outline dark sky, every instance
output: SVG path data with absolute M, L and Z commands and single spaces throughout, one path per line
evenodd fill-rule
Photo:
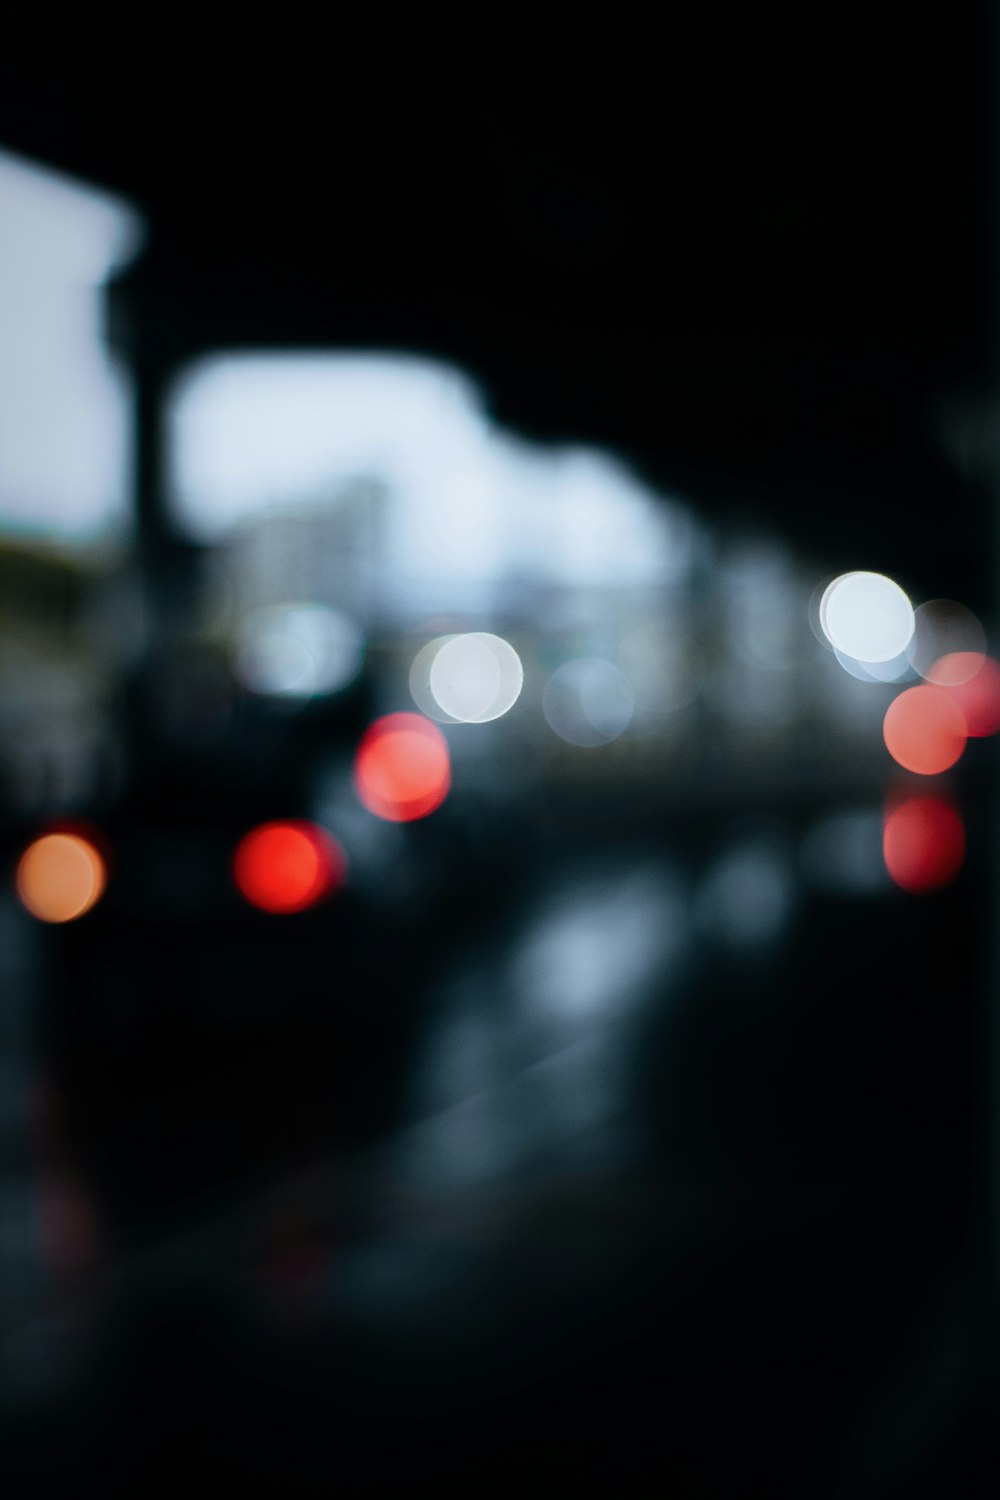
M 585 37 L 497 36 L 484 16 L 481 36 L 360 45 L 344 36 L 266 34 L 208 54 L 199 40 L 172 35 L 124 65 L 111 57 L 0 69 L 0 142 L 127 193 L 146 211 L 154 232 L 147 277 L 191 346 L 266 342 L 409 348 L 454 358 L 479 377 L 500 420 L 538 437 L 605 443 L 721 516 L 774 526 L 833 566 L 871 566 L 901 574 L 919 593 L 952 592 L 988 608 L 986 508 L 951 469 L 935 415 L 943 401 L 982 394 L 989 350 L 990 106 L 987 8 L 977 4 L 928 18 L 894 7 L 809 7 L 807 16 L 745 8 L 671 7 L 646 36 L 604 30 Z

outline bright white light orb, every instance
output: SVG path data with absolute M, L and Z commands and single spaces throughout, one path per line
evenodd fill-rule
M 566 663 L 554 672 L 546 685 L 543 696 L 543 711 L 552 730 L 567 743 L 582 747 L 592 747 L 608 743 L 622 734 L 631 721 L 634 711 L 634 698 L 628 683 L 622 674 L 610 661 L 593 658 L 581 658 Z
M 417 654 L 411 666 L 409 681 L 411 694 L 421 711 L 440 722 L 486 723 L 507 713 L 518 699 L 523 685 L 523 668 L 517 651 L 503 638 L 484 632 L 472 632 L 439 637 L 426 644 Z
M 442 712 L 459 722 L 482 723 L 496 719 L 510 710 L 520 694 L 523 682 L 523 668 L 516 651 L 502 638 L 486 633 L 471 633 L 453 636 L 442 643 L 435 654 L 429 673 L 429 690 Z
M 832 646 L 852 659 L 865 663 L 891 661 L 904 651 L 914 633 L 914 609 L 905 592 L 892 580 L 884 575 L 868 572 L 853 572 L 839 576 L 825 590 L 819 608 L 820 626 Z
M 283 605 L 261 609 L 248 616 L 239 627 L 235 658 L 236 673 L 247 688 L 261 695 L 303 698 L 340 691 L 358 676 L 363 661 L 364 639 L 356 624 L 338 612 L 322 605 Z

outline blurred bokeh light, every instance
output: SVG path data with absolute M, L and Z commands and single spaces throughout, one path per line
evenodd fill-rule
M 304 820 L 270 822 L 249 831 L 240 841 L 234 854 L 233 873 L 237 886 L 246 900 L 263 911 L 275 914 L 290 914 L 305 910 L 336 891 L 343 884 L 346 873 L 346 860 L 340 844 L 325 830 Z
M 355 787 L 362 804 L 378 817 L 397 822 L 411 822 L 427 816 L 438 808 L 447 796 L 451 783 L 450 755 L 442 732 L 427 719 L 417 714 L 400 712 L 383 716 L 367 729 L 358 747 L 354 762 Z
M 236 670 L 243 683 L 257 694 L 304 699 L 337 692 L 355 679 L 362 667 L 364 644 L 362 633 L 345 615 L 329 607 L 315 604 L 275 606 L 258 610 L 240 623 L 236 655 Z
M 543 704 L 546 720 L 553 731 L 567 743 L 581 747 L 597 747 L 618 738 L 627 728 L 633 718 L 634 700 L 630 686 L 621 672 L 612 662 L 594 658 L 580 658 L 565 663 L 553 672 L 544 689 Z
M 16 873 L 16 888 L 21 902 L 32 915 L 47 923 L 65 923 L 82 916 L 97 903 L 104 891 L 107 879 L 106 863 L 96 847 L 87 839 L 75 833 L 58 832 L 44 835 L 32 842 L 20 857 Z
M 939 669 L 942 658 L 952 658 L 948 675 L 953 683 L 964 680 L 976 671 L 976 661 L 985 653 L 986 637 L 982 624 L 973 612 L 956 600 L 934 599 L 921 604 L 914 612 L 914 635 L 906 649 L 908 658 L 919 675 L 935 683 L 946 684 L 946 677 L 941 675 Z
M 914 632 L 914 611 L 909 599 L 899 585 L 885 575 L 863 571 L 843 574 L 827 586 L 819 605 L 819 622 L 831 645 L 848 656 L 864 663 L 885 662 L 897 657 L 904 651 Z
M 523 668 L 514 647 L 500 637 L 486 632 L 475 632 L 442 637 L 429 643 L 418 652 L 410 671 L 410 691 L 418 707 L 443 722 L 486 723 L 500 717 L 512 708 L 520 694 L 523 682 Z
M 1000 664 L 991 658 L 975 653 L 954 653 L 941 658 L 931 669 L 929 675 L 934 682 L 945 684 L 950 695 L 963 714 L 968 735 L 974 738 L 991 736 L 1000 730 Z
M 964 753 L 967 737 L 967 724 L 962 709 L 947 690 L 930 685 L 920 685 L 906 690 L 897 696 L 886 711 L 883 727 L 884 743 L 895 761 L 906 769 L 922 775 L 939 774 L 954 765 Z
M 960 812 L 952 802 L 936 796 L 918 795 L 890 803 L 885 816 L 883 835 L 883 849 L 886 868 L 893 881 L 905 891 L 917 894 L 933 891 L 950 883 L 962 867 L 966 845 L 964 825 Z
M 774 944 L 785 931 L 793 914 L 796 897 L 793 872 L 786 854 L 779 843 L 765 838 L 738 843 L 728 849 L 712 864 L 698 893 L 695 913 L 703 936 L 724 951 L 764 949 Z

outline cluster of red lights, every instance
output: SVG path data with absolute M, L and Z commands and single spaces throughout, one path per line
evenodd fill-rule
M 969 739 L 996 734 L 1000 728 L 1000 664 L 980 653 L 958 652 L 942 656 L 926 673 L 926 683 L 902 691 L 889 706 L 883 722 L 883 736 L 890 755 L 902 768 L 923 776 L 937 776 L 953 767 L 964 753 Z M 914 893 L 935 890 L 949 883 L 962 867 L 965 851 L 965 830 L 960 810 L 950 798 L 933 793 L 904 797 L 893 796 L 887 804 L 883 832 L 883 852 L 888 873 L 900 888 Z
M 345 885 L 348 864 L 342 846 L 327 830 L 308 820 L 275 820 L 254 827 L 241 838 L 233 855 L 232 877 L 244 900 L 263 912 L 289 914 L 307 910 L 328 899 Z M 434 724 L 416 713 L 395 713 L 376 720 L 364 733 L 354 757 L 354 783 L 359 799 L 375 816 L 404 823 L 426 817 L 442 804 L 451 786 L 450 761 L 446 739 Z M 76 920 L 94 907 L 102 897 L 108 878 L 108 851 L 98 831 L 66 823 L 35 838 L 22 853 L 14 880 L 23 907 L 40 920 L 58 924 Z

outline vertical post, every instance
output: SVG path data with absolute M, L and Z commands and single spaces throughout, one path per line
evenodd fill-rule
M 138 763 L 153 766 L 162 756 L 162 707 L 171 659 L 187 631 L 200 551 L 178 534 L 169 510 L 166 411 L 172 381 L 192 352 L 191 334 L 184 313 L 185 305 L 169 263 L 152 250 L 108 288 L 109 337 L 130 371 L 133 385 L 133 491 L 135 526 L 135 574 L 144 628 L 130 691 L 129 729 L 134 770 L 143 776 Z

